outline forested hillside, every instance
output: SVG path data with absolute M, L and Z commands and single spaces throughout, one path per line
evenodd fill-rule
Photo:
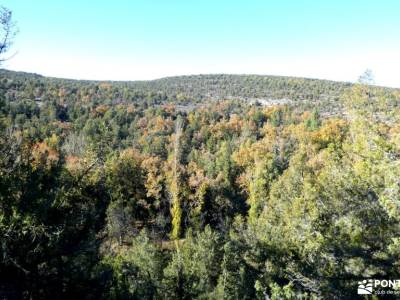
M 199 99 L 209 98 L 216 99 L 232 98 L 252 99 L 256 98 L 271 99 L 275 99 L 288 98 L 292 100 L 311 100 L 326 99 L 337 100 L 341 94 L 351 86 L 351 83 L 337 82 L 325 80 L 278 76 L 246 75 L 228 75 L 224 74 L 206 75 L 198 75 L 169 77 L 155 80 L 143 81 L 120 82 L 116 81 L 105 82 L 85 81 L 51 78 L 47 78 L 40 75 L 21 72 L 15 72 L 2 69 L 0 72 L 0 76 L 9 78 L 17 82 L 24 83 L 27 79 L 35 86 L 43 84 L 58 85 L 69 85 L 74 86 L 81 85 L 112 84 L 114 89 L 127 90 L 131 92 L 146 93 L 161 93 L 171 97 L 175 95 L 183 94 L 187 97 Z
M 400 94 L 398 90 L 355 84 L 285 77 L 231 75 L 207 75 L 176 77 L 144 82 L 101 82 L 58 79 L 1 70 L 0 75 L 0 298 L 15 299 L 269 299 L 355 299 L 358 281 L 367 278 L 400 278 Z M 250 100 L 290 99 L 286 104 L 264 106 Z
M 268 106 L 287 104 L 303 111 L 316 109 L 323 115 L 329 116 L 345 114 L 340 98 L 350 90 L 352 85 L 348 83 L 314 79 L 277 76 L 245 75 L 199 75 L 170 77 L 147 81 L 98 81 L 76 80 L 46 77 L 36 74 L 11 71 L 0 69 L 0 78 L 4 78 L 1 88 L 6 89 L 6 97 L 11 100 L 27 100 L 36 101 L 40 106 L 42 102 L 58 99 L 65 106 L 72 106 L 79 103 L 85 106 L 90 105 L 103 104 L 110 105 L 131 103 L 136 105 L 140 103 L 146 106 L 162 105 L 173 102 L 178 110 L 190 110 L 209 101 L 228 100 L 239 100 L 249 104 Z M 377 92 L 390 94 L 397 89 L 381 87 L 373 87 Z

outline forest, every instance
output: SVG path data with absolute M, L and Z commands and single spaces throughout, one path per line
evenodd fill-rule
M 400 90 L 378 87 L 360 83 L 354 84 L 300 78 L 242 75 L 207 75 L 176 77 L 140 82 L 78 81 L 0 70 L 0 299 L 355 299 L 358 281 L 369 278 L 400 278 Z M 266 105 L 250 99 L 283 99 L 291 99 L 287 104 Z
M 20 3 L 10 1 L 11 10 L 0 4 L 0 300 L 77 299 L 188 299 L 236 300 L 399 299 L 400 285 L 383 296 L 366 284 L 378 279 L 400 282 L 400 89 L 375 85 L 370 69 L 362 75 L 357 83 L 288 76 L 224 74 L 251 70 L 281 74 L 320 74 L 322 78 L 347 79 L 366 60 L 378 68 L 384 84 L 396 81 L 390 69 L 396 70 L 396 42 L 391 34 L 398 27 L 390 13 L 398 10 L 385 5 L 337 3 L 310 5 L 304 1 L 242 4 L 226 1 L 205 1 L 181 4 L 155 0 L 148 6 L 141 1 L 107 2 L 88 5 L 81 1 Z M 76 80 L 15 71 L 20 69 L 47 74 L 74 74 L 70 78 L 158 78 L 153 74 L 189 74 L 185 70 L 198 74 L 139 81 Z M 21 19 L 22 43 L 13 44 L 20 29 L 12 14 L 13 9 Z M 221 74 L 202 74 L 197 70 L 217 71 Z

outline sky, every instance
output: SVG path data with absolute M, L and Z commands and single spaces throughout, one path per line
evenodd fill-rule
M 359 75 L 369 68 L 373 71 L 376 84 L 400 88 L 400 0 L 334 0 L 282 0 L 278 1 L 266 0 L 130 0 L 97 1 L 91 0 L 0 0 L 0 4 L 11 9 L 19 30 L 10 54 L 16 54 L 3 65 L 7 69 L 37 73 L 48 76 L 81 79 L 112 80 L 144 80 L 177 75 L 220 73 L 277 75 L 305 77 L 355 82 Z

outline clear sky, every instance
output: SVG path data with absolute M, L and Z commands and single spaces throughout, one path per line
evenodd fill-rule
M 211 73 L 241 73 L 296 76 L 348 81 L 355 81 L 367 67 L 373 70 L 377 84 L 400 87 L 400 0 L 337 0 L 333 1 L 319 0 L 242 0 L 125 0 L 102 1 L 86 0 L 0 0 L 1 4 L 11 9 L 18 24 L 19 32 L 12 50 L 18 53 L 4 65 L 9 69 L 40 73 L 44 75 L 82 79 L 99 79 L 122 80 L 150 79 L 173 75 Z

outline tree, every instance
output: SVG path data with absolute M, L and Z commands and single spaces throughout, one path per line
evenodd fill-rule
M 181 198 L 180 175 L 180 158 L 181 154 L 180 147 L 180 140 L 182 133 L 182 119 L 178 118 L 176 122 L 175 133 L 174 149 L 172 171 L 172 178 L 170 184 L 171 201 L 172 207 L 171 206 L 172 228 L 171 237 L 175 239 L 179 238 L 181 234 L 182 210 Z
M 103 278 L 102 286 L 104 290 L 102 292 L 101 298 L 106 299 L 160 299 L 159 291 L 160 293 L 162 270 L 163 264 L 161 254 L 159 250 L 149 239 L 146 232 L 143 229 L 138 236 L 133 239 L 129 248 L 114 255 L 108 255 L 103 258 L 97 269 L 95 275 L 99 280 Z
M 123 202 L 118 200 L 110 203 L 107 209 L 107 226 L 109 237 L 112 239 L 117 239 L 120 246 L 121 246 L 123 242 L 123 238 L 132 230 L 132 225 L 133 221 L 132 218 L 132 214 L 129 210 L 130 207 L 123 206 Z
M 386 126 L 368 117 L 363 112 L 349 119 L 349 128 L 344 131 L 345 125 L 333 120 L 324 122 L 319 129 L 305 135 L 290 160 L 288 169 L 272 184 L 268 200 L 254 227 L 250 227 L 260 244 L 253 248 L 265 254 L 257 268 L 264 274 L 258 282 L 259 290 L 284 299 L 282 292 L 286 289 L 290 297 L 292 292 L 301 293 L 305 292 L 319 297 L 345 299 L 354 297 L 354 291 L 349 283 L 358 279 L 379 276 L 397 276 L 399 269 L 395 262 L 398 258 L 399 252 L 395 250 L 398 246 L 399 212 L 399 190 L 397 178 L 400 174 L 398 151 L 391 141 L 391 135 Z M 366 97 L 364 93 L 355 93 L 352 98 Z M 364 91 L 357 86 L 355 92 Z
M 223 246 L 224 253 L 221 265 L 221 270 L 215 293 L 216 299 L 254 299 L 254 293 L 253 288 L 254 284 L 251 280 L 251 277 L 243 258 L 243 254 L 245 250 L 239 242 L 234 240 L 230 240 Z
M 106 185 L 110 192 L 112 202 L 107 211 L 108 228 L 111 236 L 118 239 L 120 244 L 122 243 L 125 235 L 132 231 L 133 221 L 140 225 L 146 222 L 151 214 L 151 204 L 146 196 L 145 181 L 145 173 L 141 165 L 143 159 L 135 149 L 128 149 L 112 157 L 106 161 L 105 169 L 106 173 Z
M 0 9 L 0 63 L 8 59 L 3 57 L 3 54 L 7 52 L 11 46 L 17 31 L 16 26 L 12 18 L 12 12 L 8 8 L 1 6 Z
M 372 71 L 371 69 L 367 69 L 363 74 L 359 76 L 358 81 L 359 83 L 367 85 L 371 85 L 375 84 L 374 76 Z
M 220 264 L 222 257 L 221 236 L 216 232 L 212 231 L 210 227 L 206 226 L 205 230 L 194 236 L 191 230 L 188 230 L 185 241 L 181 244 L 176 242 L 176 249 L 172 256 L 172 260 L 164 270 L 164 284 L 165 294 L 167 299 L 192 299 L 196 298 L 207 299 L 209 294 L 211 294 L 217 285 L 218 275 L 220 271 Z
M 98 182 L 89 180 L 89 174 L 75 176 L 63 168 L 62 159 L 53 159 L 49 147 L 43 143 L 40 147 L 34 147 L 27 139 L 18 139 L 18 132 L 7 137 L 6 142 L 0 134 L 0 234 L 1 238 L 0 273 L 0 288 L 15 290 L 26 295 L 20 298 L 47 298 L 62 295 L 77 296 L 81 287 L 87 285 L 97 252 L 95 235 L 103 226 L 102 218 L 105 208 L 103 201 L 107 199 Z

